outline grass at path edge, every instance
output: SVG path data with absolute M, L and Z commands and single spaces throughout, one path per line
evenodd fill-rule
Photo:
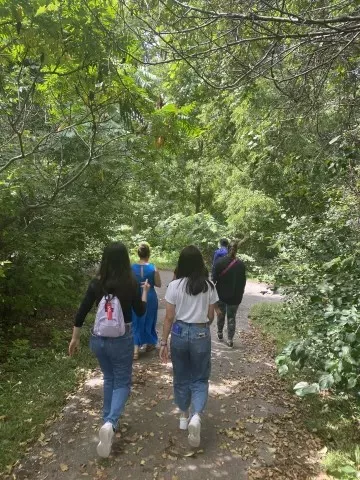
M 360 402 L 355 398 L 347 394 L 336 394 L 332 392 L 326 396 L 307 396 L 301 400 L 301 411 L 304 423 L 309 430 L 320 437 L 326 447 L 326 453 L 323 460 L 324 466 L 328 474 L 337 479 L 346 480 L 355 480 L 360 478 Z M 254 304 L 251 309 L 249 316 L 253 324 L 259 328 L 263 334 L 274 341 L 277 353 L 281 352 L 282 348 L 295 337 L 295 332 L 288 323 L 284 314 L 284 305 L 280 302 Z M 293 392 L 293 386 L 299 379 L 293 372 L 288 378 L 289 389 Z
M 10 473 L 13 466 L 58 414 L 65 403 L 69 392 L 74 391 L 76 387 L 83 378 L 87 370 L 96 366 L 96 362 L 88 348 L 89 328 L 85 326 L 83 330 L 81 351 L 74 359 L 67 356 L 68 343 L 71 336 L 71 324 L 61 327 L 52 327 L 50 340 L 45 347 L 34 347 L 27 338 L 16 338 L 12 342 L 6 362 L 0 365 L 1 384 L 0 391 L 0 477 Z

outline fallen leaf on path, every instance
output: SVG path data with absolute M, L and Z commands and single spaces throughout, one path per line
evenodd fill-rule
M 44 451 L 46 452 L 41 452 L 41 456 L 44 458 L 49 458 L 54 455 L 54 452 L 52 451 Z
M 60 470 L 63 472 L 68 471 L 69 468 L 67 464 L 65 464 L 61 463 L 60 466 Z
M 168 453 L 176 456 L 179 456 L 180 454 L 178 450 L 171 448 Z

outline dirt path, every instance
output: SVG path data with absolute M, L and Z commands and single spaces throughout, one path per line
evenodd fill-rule
M 247 319 L 250 306 L 256 302 L 280 300 L 278 296 L 264 295 L 265 285 L 248 282 L 243 303 L 238 312 L 238 330 L 235 340 L 235 348 L 231 349 L 216 340 L 216 326 L 213 326 L 212 357 L 213 363 L 209 402 L 203 421 L 201 449 L 192 449 L 188 446 L 186 432 L 179 431 L 175 407 L 172 401 L 171 364 L 161 365 L 155 352 L 142 356 L 135 366 L 133 391 L 124 415 L 109 459 L 103 460 L 96 456 L 102 392 L 101 374 L 95 370 L 75 395 L 71 396 L 59 419 L 48 428 L 16 469 L 12 478 L 37 480 L 123 479 L 195 480 L 218 479 L 241 480 L 250 479 L 304 479 L 317 478 L 317 452 L 322 446 L 304 429 L 296 406 L 297 402 L 277 375 L 272 357 L 272 348 L 249 324 Z M 170 272 L 161 272 L 164 288 L 160 289 L 159 332 L 164 314 L 164 291 L 171 278 Z

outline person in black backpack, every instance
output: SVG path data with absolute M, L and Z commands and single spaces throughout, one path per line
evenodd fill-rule
M 217 260 L 214 266 L 214 272 L 213 281 L 215 282 L 219 298 L 218 306 L 217 329 L 218 340 L 223 341 L 223 330 L 226 316 L 227 318 L 227 328 L 228 338 L 227 345 L 233 348 L 233 339 L 235 334 L 236 322 L 236 314 L 239 306 L 242 300 L 246 282 L 246 272 L 245 265 L 241 260 L 237 258 L 237 251 L 238 247 L 237 242 L 231 242 L 228 255 Z
M 114 242 L 104 249 L 98 278 L 91 280 L 84 298 L 75 317 L 72 339 L 69 345 L 69 356 L 74 355 L 80 344 L 80 332 L 86 316 L 95 303 L 98 307 L 93 331 L 90 340 L 90 348 L 97 358 L 103 374 L 104 382 L 103 425 L 100 430 L 99 435 L 100 441 L 97 447 L 98 455 L 105 458 L 110 455 L 112 442 L 119 418 L 123 411 L 130 392 L 132 372 L 133 357 L 132 308 L 137 315 L 143 315 L 146 310 L 147 295 L 150 285 L 146 280 L 142 286 L 142 292 L 131 269 L 129 256 L 126 246 L 120 242 Z

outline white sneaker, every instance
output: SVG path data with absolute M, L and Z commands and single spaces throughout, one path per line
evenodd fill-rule
M 189 444 L 193 447 L 198 447 L 200 444 L 201 421 L 199 414 L 194 414 L 191 419 L 188 426 L 189 435 L 188 436 L 188 440 Z
M 187 430 L 188 428 L 189 421 L 189 417 L 183 414 L 180 416 L 179 425 L 180 430 Z
M 114 432 L 112 424 L 110 422 L 106 422 L 101 428 L 99 432 L 99 435 L 100 441 L 97 447 L 97 451 L 98 455 L 104 458 L 105 458 L 109 457 L 111 449 L 113 439 L 114 435 Z

